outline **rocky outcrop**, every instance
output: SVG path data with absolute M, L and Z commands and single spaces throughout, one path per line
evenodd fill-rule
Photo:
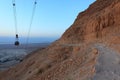
M 110 1 L 106 0 L 98 0 L 85 11 L 79 14 L 77 18 L 73 24 L 64 34 L 61 39 L 66 42 L 68 42 L 69 41 L 74 43 L 75 42 L 77 43 L 81 41 L 87 42 L 90 41 L 94 41 L 96 39 L 106 37 L 106 36 L 116 34 L 118 32 L 119 34 L 119 28 L 120 14 L 119 16 L 120 10 L 120 5 L 119 0 L 108 0 Z
M 88 9 L 78 15 L 74 23 L 66 31 L 59 40 L 56 41 L 48 47 L 46 49 L 38 51 L 26 58 L 23 62 L 12 68 L 6 71 L 0 73 L 0 80 L 90 80 L 95 74 L 96 73 L 95 66 L 97 62 L 97 57 L 100 51 L 97 47 L 94 46 L 95 44 L 100 43 L 107 45 L 110 47 L 112 47 L 111 45 L 119 43 L 120 37 L 119 39 L 120 29 L 120 0 L 98 0 L 92 4 Z M 119 50 L 119 48 L 115 50 Z M 7 76 L 5 77 L 2 76 Z

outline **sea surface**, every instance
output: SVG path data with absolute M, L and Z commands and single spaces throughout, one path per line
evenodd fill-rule
M 18 39 L 21 44 L 32 43 L 50 43 L 58 39 L 60 37 L 29 37 L 31 38 L 23 37 L 19 37 Z M 14 44 L 15 40 L 16 41 L 15 37 L 8 37 L 10 36 L 6 37 L 8 36 L 1 37 L 0 35 L 0 44 Z

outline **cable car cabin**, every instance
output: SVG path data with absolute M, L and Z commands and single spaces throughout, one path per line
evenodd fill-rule
M 18 37 L 19 39 L 18 34 L 16 34 L 16 40 L 14 44 L 15 46 L 19 46 L 20 42 L 19 44 Z
M 17 30 L 18 32 L 17 27 L 17 20 L 16 9 L 16 5 L 15 0 L 13 0 L 12 4 L 13 6 L 14 19 L 15 23 L 15 27 L 16 37 L 15 36 L 16 39 L 14 44 L 15 46 L 19 46 L 20 45 L 19 41 L 19 37 L 17 33 L 18 33 Z M 37 0 L 35 0 L 34 3 L 32 14 L 30 22 L 29 30 L 28 32 L 28 36 L 29 38 L 31 26 L 33 21 L 33 18 L 34 16 L 37 3 Z M 27 42 L 28 42 L 28 41 L 27 40 Z
M 19 44 L 19 41 L 15 41 L 14 45 L 17 46 L 19 46 L 20 42 Z

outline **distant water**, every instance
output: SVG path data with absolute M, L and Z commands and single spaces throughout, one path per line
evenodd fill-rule
M 28 43 L 50 43 L 58 39 L 58 37 L 30 37 L 28 41 Z M 0 37 L 0 44 L 14 44 L 15 40 L 15 37 Z M 20 43 L 25 44 L 26 44 L 27 40 L 27 37 L 19 37 L 19 39 Z

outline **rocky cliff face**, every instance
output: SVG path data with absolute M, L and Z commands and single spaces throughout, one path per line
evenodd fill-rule
M 90 5 L 90 7 L 85 11 L 79 14 L 77 18 L 71 27 L 64 33 L 61 39 L 66 42 L 70 41 L 71 42 L 76 43 L 74 42 L 78 43 L 82 41 L 86 42 L 90 41 L 94 41 L 96 39 L 100 38 L 104 38 L 108 36 L 109 35 L 116 34 L 118 32 L 119 34 L 119 25 L 120 17 L 119 12 L 120 12 L 119 8 L 120 10 L 120 5 L 119 0 L 108 0 L 110 1 L 106 0 L 97 0 L 94 4 Z
M 105 80 L 112 80 L 112 78 L 110 79 L 103 79 L 96 76 L 99 72 L 97 67 L 96 69 L 96 65 L 98 62 L 98 56 L 103 53 L 107 55 L 106 53 L 108 53 L 111 48 L 116 51 L 119 52 L 120 48 L 115 45 L 120 43 L 120 35 L 119 37 L 120 31 L 120 0 L 98 0 L 92 4 L 88 9 L 78 15 L 74 23 L 66 31 L 59 40 L 56 41 L 47 48 L 43 50 L 40 50 L 26 57 L 26 59 L 22 62 L 16 66 L 6 71 L 0 73 L 0 80 L 91 80 L 100 80 L 98 79 Z M 114 53 L 117 55 L 116 52 L 110 52 L 111 53 L 110 55 Z M 114 64 L 119 65 L 119 58 L 117 63 Z M 108 46 L 107 50 L 103 50 L 107 48 L 103 47 Z M 119 76 L 116 80 L 120 80 Z M 112 65 L 107 66 L 107 67 L 103 69 L 105 69 Z

